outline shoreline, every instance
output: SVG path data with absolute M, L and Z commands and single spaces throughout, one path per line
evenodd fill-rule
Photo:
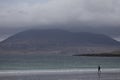
M 81 74 L 86 73 L 97 73 L 97 69 L 52 69 L 50 70 L 0 70 L 0 76 L 7 75 L 5 76 L 14 75 L 24 75 L 37 74 L 68 74 L 79 73 L 83 73 Z M 101 69 L 101 72 L 104 73 L 120 73 L 120 68 L 113 68 L 109 69 Z
M 63 70 L 65 69 L 59 70 L 21 70 L 23 71 L 19 70 L 12 70 L 0 71 L 0 80 L 120 80 L 120 67 L 119 69 L 115 69 L 111 68 L 113 69 L 102 69 L 102 72 L 99 74 L 98 75 L 97 69 L 71 69 Z

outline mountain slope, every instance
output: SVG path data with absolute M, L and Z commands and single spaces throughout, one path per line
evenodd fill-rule
M 74 51 L 72 49 L 73 53 L 75 50 L 76 53 L 76 47 L 78 50 L 78 46 L 79 48 L 82 47 L 86 47 L 84 46 L 89 47 L 110 46 L 119 46 L 120 44 L 120 43 L 113 39 L 105 35 L 100 34 L 96 34 L 84 32 L 71 32 L 63 30 L 54 29 L 50 29 L 42 30 L 32 29 L 34 30 L 29 30 L 21 32 L 12 36 L 0 43 L 0 51 L 3 52 L 7 51 L 11 52 L 15 51 L 16 52 L 20 52 L 22 51 L 27 52 L 36 51 L 34 52 L 40 51 L 42 54 L 42 51 L 48 51 L 49 54 L 49 50 L 53 50 L 53 53 L 57 51 L 61 52 L 66 50 L 67 49 L 68 49 L 68 53 L 69 51 L 68 47 L 73 49 L 74 47 Z

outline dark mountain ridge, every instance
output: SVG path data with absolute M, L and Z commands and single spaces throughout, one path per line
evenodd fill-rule
M 46 29 L 42 30 L 36 29 L 32 29 L 30 30 L 24 31 L 16 34 L 1 42 L 0 45 L 0 51 L 4 52 L 5 51 L 14 51 L 19 52 L 23 51 L 27 52 L 34 51 L 44 51 L 51 50 L 55 51 L 60 49 L 63 48 L 61 49 L 65 48 L 63 49 L 70 47 L 83 47 L 87 46 L 91 47 L 92 46 L 96 47 L 100 46 L 104 47 L 102 46 L 120 46 L 120 43 L 117 41 L 108 36 L 101 34 L 97 34 L 85 32 L 71 32 L 63 30 L 55 29 Z

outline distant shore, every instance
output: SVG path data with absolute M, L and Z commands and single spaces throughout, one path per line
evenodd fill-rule
M 84 54 L 72 55 L 75 56 L 86 56 L 99 57 L 120 57 L 120 54 L 110 54 L 106 53 L 103 53 L 99 54 Z

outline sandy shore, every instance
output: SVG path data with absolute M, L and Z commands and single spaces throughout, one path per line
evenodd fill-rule
M 120 80 L 120 69 L 102 69 L 102 71 L 101 75 L 98 76 L 97 69 L 71 69 L 73 70 L 67 69 L 69 70 L 21 70 L 23 71 L 19 70 L 3 70 L 5 71 L 1 70 L 0 73 L 0 80 Z

